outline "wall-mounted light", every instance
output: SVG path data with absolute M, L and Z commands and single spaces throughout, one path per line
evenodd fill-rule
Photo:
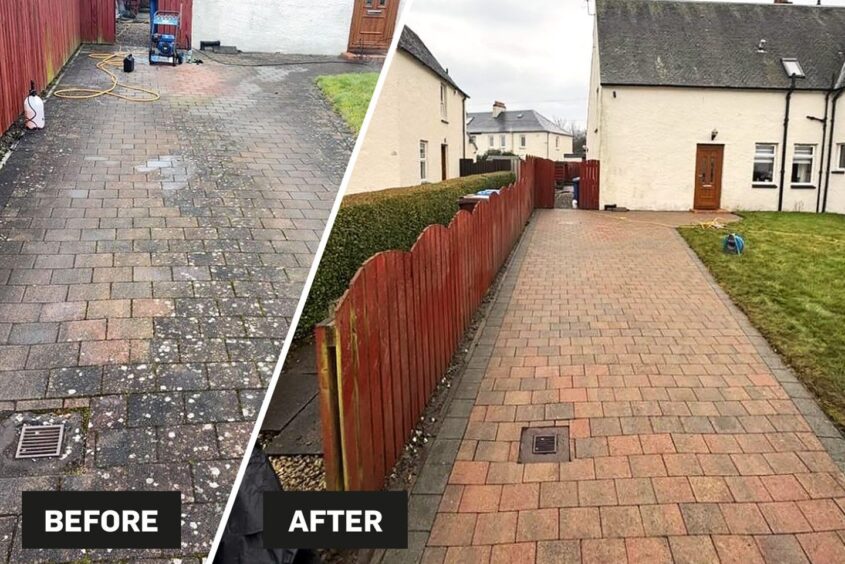
M 713 129 L 711 132 L 711 141 L 717 140 L 716 139 L 719 133 L 717 129 Z

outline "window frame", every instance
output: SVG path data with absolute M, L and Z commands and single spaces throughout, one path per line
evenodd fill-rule
M 817 188 L 813 182 L 813 177 L 815 172 L 816 158 L 816 144 L 797 143 L 793 145 L 792 158 L 792 169 L 790 172 L 790 186 L 799 189 Z M 805 148 L 811 148 L 811 153 L 809 156 L 809 182 L 804 182 L 794 181 L 796 164 L 807 162 L 807 156 L 802 154 L 799 158 L 798 151 L 798 147 Z
M 495 136 L 493 135 L 489 135 L 488 138 L 488 144 L 490 148 L 494 148 L 495 146 Z
M 836 165 L 833 170 L 837 172 L 845 172 L 845 164 L 843 164 L 843 157 L 845 157 L 845 142 L 841 143 L 837 143 L 837 158 Z
M 420 176 L 421 183 L 426 183 L 428 180 L 427 176 L 428 170 L 428 140 L 420 140 L 419 145 L 419 154 Z
M 527 146 L 527 135 L 525 134 L 520 134 L 520 148 L 525 149 Z
M 505 135 L 500 135 L 500 147 L 504 149 L 505 148 L 507 147 L 507 136 Z
M 769 142 L 759 142 L 754 145 L 753 163 L 752 172 L 752 186 L 755 187 L 765 188 L 776 187 L 775 176 L 777 170 L 778 150 L 778 144 Z M 767 160 L 769 156 L 768 154 L 760 153 L 758 149 L 761 146 L 772 146 L 771 161 L 771 171 L 772 181 L 755 181 L 753 177 L 754 167 L 760 162 L 768 162 L 763 160 L 764 156 Z
M 440 87 L 440 95 L 441 99 L 440 102 L 441 120 L 448 123 L 448 88 L 446 82 L 441 82 Z

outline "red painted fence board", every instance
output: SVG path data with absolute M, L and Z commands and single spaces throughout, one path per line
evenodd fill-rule
M 52 81 L 80 43 L 80 0 L 28 0 L 24 1 L 0 1 L 0 74 L 0 133 L 6 130 L 23 111 L 23 101 L 29 90 L 31 80 L 35 81 L 37 88 L 41 90 Z
M 519 180 L 477 205 L 472 212 L 458 211 L 448 227 L 433 224 L 424 230 L 410 252 L 388 251 L 376 254 L 362 265 L 337 305 L 331 322 L 318 325 L 316 333 L 327 483 L 330 490 L 379 490 L 401 455 L 472 319 L 492 282 L 518 240 L 535 207 L 546 206 L 550 193 L 553 207 L 554 162 L 530 157 L 523 165 Z
M 89 43 L 109 44 L 114 43 L 116 32 L 116 17 L 115 0 L 78 0 L 80 8 L 80 29 L 82 42 Z M 60 14 L 56 14 L 52 17 L 60 17 Z
M 584 163 L 582 167 L 582 173 L 580 182 L 578 207 L 581 209 L 595 210 L 599 210 L 599 193 L 600 165 L 598 160 L 589 160 Z
M 561 161 L 555 162 L 555 178 L 556 182 L 572 182 L 575 178 L 580 176 L 581 162 Z

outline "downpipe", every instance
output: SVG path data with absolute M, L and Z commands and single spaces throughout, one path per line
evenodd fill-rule
M 788 130 L 789 126 L 791 102 L 792 95 L 795 89 L 796 81 L 794 75 L 791 79 L 790 86 L 786 96 L 785 115 L 783 129 L 783 135 L 780 176 L 777 211 L 782 211 L 784 190 L 785 175 L 785 171 L 787 152 Z
M 825 214 L 826 210 L 827 199 L 830 182 L 831 170 L 831 164 L 834 156 L 833 153 L 833 139 L 835 131 L 837 101 L 843 93 L 843 88 L 839 88 L 833 96 L 830 121 L 830 132 L 828 140 L 828 159 L 826 165 L 824 194 L 822 199 L 821 212 Z

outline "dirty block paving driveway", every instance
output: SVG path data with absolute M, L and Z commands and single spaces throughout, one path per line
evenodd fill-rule
M 385 554 L 384 562 L 421 558 L 423 562 L 733 562 L 822 563 L 845 562 L 845 481 L 834 459 L 841 459 L 843 440 L 785 366 L 723 294 L 675 231 L 658 223 L 690 223 L 713 218 L 681 214 L 634 214 L 551 210 L 539 212 L 506 278 L 411 497 L 411 551 Z M 572 440 L 569 462 L 518 462 L 520 433 L 524 427 L 566 427 Z
M 161 91 L 162 101 L 144 105 L 107 97 L 89 101 L 49 99 L 47 130 L 26 136 L 0 175 L 0 272 L 0 555 L 11 561 L 139 558 L 138 551 L 22 551 L 20 544 L 20 494 L 22 490 L 176 489 L 182 491 L 183 515 L 182 550 L 147 552 L 146 557 L 199 557 L 207 552 L 242 454 L 352 148 L 353 138 L 312 85 L 317 75 L 375 69 L 337 62 L 289 66 L 231 66 L 208 60 L 202 65 L 150 68 L 139 51 L 135 73 L 120 78 Z M 13 460 L 19 425 L 53 420 L 67 426 L 61 459 Z M 84 51 L 71 65 L 60 86 L 107 84 Z

